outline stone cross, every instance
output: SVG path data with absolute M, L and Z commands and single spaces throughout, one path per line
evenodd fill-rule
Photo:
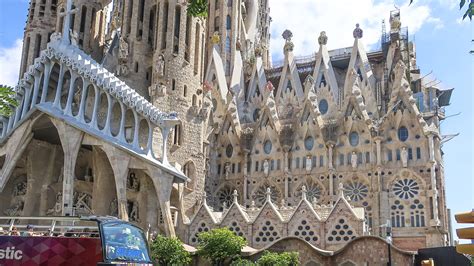
M 72 9 L 72 0 L 67 0 L 66 5 L 66 10 L 65 12 L 60 14 L 62 16 L 64 16 L 64 21 L 62 37 L 62 41 L 65 42 L 69 42 L 69 32 L 71 20 L 71 15 L 77 12 L 76 8 Z

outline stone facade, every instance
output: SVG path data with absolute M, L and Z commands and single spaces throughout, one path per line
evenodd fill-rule
M 416 61 L 416 51 L 400 24 L 400 12 L 391 12 L 391 32 L 383 36 L 382 50 L 367 53 L 364 49 L 362 26 L 356 25 L 353 47 L 328 51 L 331 33 L 322 32 L 318 39 L 319 49 L 313 57 L 294 57 L 291 31 L 287 30 L 281 35 L 285 40 L 282 63 L 272 65 L 269 50 L 270 4 L 267 0 L 242 1 L 220 0 L 210 2 L 208 19 L 187 15 L 187 2 L 179 0 L 97 1 L 75 0 L 70 11 L 67 0 L 32 0 L 26 28 L 21 71 L 22 78 L 17 88 L 22 103 L 13 117 L 0 119 L 0 164 L 2 168 L 0 212 L 10 215 L 109 214 L 133 221 L 152 230 L 179 235 L 186 243 L 195 244 L 195 233 L 226 225 L 245 237 L 253 247 L 263 248 L 289 237 L 296 237 L 319 248 L 333 252 L 344 249 L 354 236 L 385 236 L 387 221 L 393 226 L 393 243 L 408 250 L 445 245 L 449 239 L 440 126 L 450 93 L 422 83 Z M 40 161 L 32 157 L 42 153 Z

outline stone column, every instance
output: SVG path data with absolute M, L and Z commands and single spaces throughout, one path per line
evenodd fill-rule
M 36 140 L 33 140 L 29 146 L 28 150 L 26 163 L 27 179 L 27 191 L 23 213 L 24 216 L 32 216 L 45 215 L 47 208 L 47 193 L 45 196 L 41 188 L 43 184 L 46 190 L 48 189 L 48 185 L 51 184 L 51 180 L 50 180 L 54 173 L 54 166 L 53 162 L 59 158 L 56 158 L 56 152 L 55 145 Z
M 330 171 L 329 174 L 329 196 L 333 196 L 334 194 L 334 184 L 333 171 Z
M 62 216 L 73 216 L 73 204 L 74 182 L 75 176 L 74 172 L 79 149 L 80 149 L 84 133 L 80 131 L 75 128 L 70 126 L 59 120 L 53 118 L 51 121 L 55 126 L 58 132 L 61 142 L 64 154 L 63 179 L 63 189 L 62 193 L 63 201 Z
M 243 171 L 244 176 L 243 183 L 243 197 L 242 204 L 246 204 L 245 203 L 248 198 L 248 183 L 247 185 L 248 179 L 247 165 L 248 163 L 248 153 L 246 150 L 244 153 Z
M 162 171 L 154 166 L 148 166 L 148 171 L 155 187 L 157 193 L 161 211 L 163 216 L 163 220 L 165 229 L 165 232 L 168 237 L 175 237 L 176 235 L 174 226 L 172 218 L 170 199 L 171 199 L 171 193 L 173 185 L 173 176 Z
M 103 145 L 103 149 L 105 153 L 106 153 L 113 171 L 115 181 L 117 197 L 117 205 L 119 218 L 123 220 L 128 221 L 129 217 L 128 216 L 127 204 L 126 187 L 127 178 L 129 167 L 130 160 L 130 156 L 121 150 L 109 145 Z

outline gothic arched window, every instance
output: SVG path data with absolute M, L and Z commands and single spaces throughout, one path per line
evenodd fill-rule
M 407 128 L 403 126 L 398 129 L 398 136 L 399 140 L 404 142 L 405 141 L 408 139 L 409 133 Z

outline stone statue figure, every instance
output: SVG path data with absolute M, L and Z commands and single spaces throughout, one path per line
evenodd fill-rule
M 13 196 L 21 196 L 26 194 L 27 190 L 27 182 L 25 181 L 21 182 L 20 182 L 15 185 L 13 191 Z
M 116 75 L 119 76 L 127 76 L 129 74 L 129 70 L 127 65 L 125 64 L 121 64 L 117 66 L 116 71 Z
M 358 24 L 357 22 L 356 27 L 353 32 L 353 37 L 357 39 L 361 39 L 363 36 L 363 31 L 359 26 L 359 22 Z
M 70 37 L 71 45 L 76 46 L 78 46 L 79 38 L 78 33 L 74 31 L 72 31 L 71 29 L 69 30 L 70 34 L 69 33 Z
M 139 182 L 138 178 L 137 178 L 135 173 L 130 173 L 127 183 L 127 188 L 134 191 L 138 191 L 139 189 Z
M 129 217 L 130 221 L 139 222 L 138 204 L 138 203 L 139 202 L 133 202 L 132 204 L 132 208 L 129 214 Z
M 356 152 L 352 152 L 351 157 L 351 162 L 352 168 L 355 168 L 353 169 L 357 168 L 358 160 Z
M 227 162 L 224 166 L 224 171 L 226 179 L 228 178 L 231 173 L 231 166 L 230 162 Z
M 312 163 L 311 156 L 307 155 L 309 156 L 306 156 L 306 167 L 305 167 L 307 172 L 310 172 L 312 169 Z
M 323 30 L 320 34 L 319 38 L 318 39 L 318 43 L 321 45 L 326 45 L 327 43 L 328 37 L 326 36 L 326 32 L 324 31 Z
M 47 210 L 47 215 L 59 215 L 61 213 L 62 207 L 62 192 L 58 192 L 56 196 L 56 200 L 54 205 L 53 208 Z
M 158 77 L 162 77 L 164 76 L 165 66 L 165 61 L 163 53 L 158 56 L 158 58 L 156 66 L 156 72 L 158 75 Z
M 401 159 L 402 165 L 405 169 L 407 167 L 408 161 L 408 152 L 406 148 L 407 147 L 402 147 L 401 154 Z
M 269 161 L 270 160 L 266 159 L 263 164 L 263 167 L 265 176 L 268 176 L 269 174 L 270 168 Z
M 112 216 L 118 217 L 118 203 L 116 198 L 114 198 L 111 202 L 109 208 L 109 214 Z
M 8 216 L 17 216 L 21 215 L 22 209 L 23 211 L 24 203 L 23 201 L 18 201 L 9 208 L 4 211 L 4 214 Z
M 119 42 L 119 46 L 118 57 L 120 60 L 125 60 L 128 58 L 129 54 L 129 46 L 125 38 L 123 37 L 121 37 Z

